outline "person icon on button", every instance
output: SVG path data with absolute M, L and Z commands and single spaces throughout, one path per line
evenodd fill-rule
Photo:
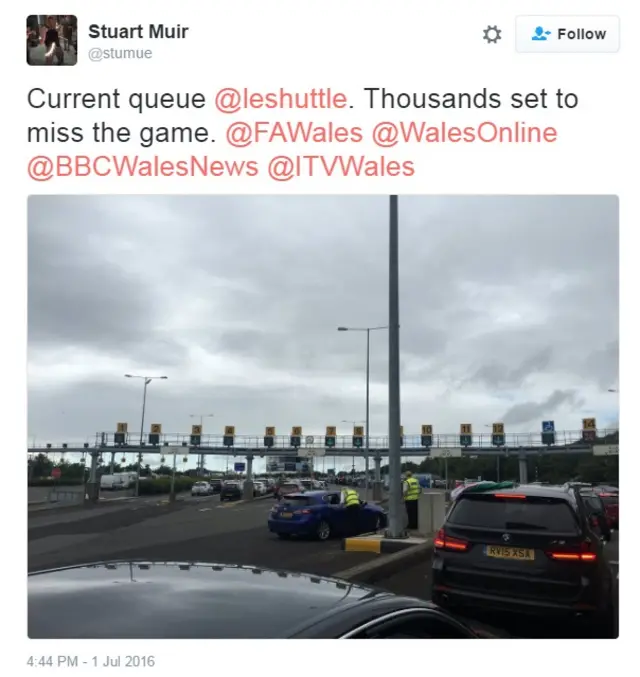
M 548 35 L 551 35 L 551 31 L 545 31 L 541 25 L 535 28 L 534 36 L 532 37 L 532 41 L 546 41 Z

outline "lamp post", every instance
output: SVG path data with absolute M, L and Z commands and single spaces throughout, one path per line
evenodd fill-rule
M 199 419 L 201 431 L 202 433 L 203 426 L 203 422 L 204 418 L 210 417 L 214 417 L 214 414 L 189 414 L 190 418 L 194 418 Z M 200 453 L 198 461 L 198 474 L 204 474 L 205 455 Z
M 369 464 L 370 442 L 370 335 L 372 331 L 388 329 L 388 326 L 363 327 L 346 327 L 344 326 L 338 327 L 338 331 L 345 332 L 349 331 L 362 332 L 366 332 L 366 393 L 365 416 L 365 491 L 368 498 L 369 490 Z M 376 475 L 376 481 L 379 482 L 380 478 Z M 375 466 L 379 469 L 379 463 Z
M 142 460 L 142 451 L 146 405 L 147 387 L 154 380 L 165 380 L 169 378 L 166 376 L 147 376 L 132 374 L 124 374 L 125 378 L 136 379 L 142 379 L 144 384 L 143 389 L 143 397 L 141 419 L 141 426 L 138 459 L 136 474 L 136 480 L 135 495 L 139 496 L 140 473 Z
M 400 378 L 400 336 L 399 305 L 399 222 L 398 195 L 391 195 L 389 199 L 389 318 L 389 383 L 388 413 L 389 436 L 389 518 L 388 537 L 395 539 L 403 538 L 406 534 L 405 527 L 406 521 L 403 509 L 402 494 L 400 429 L 401 421 Z

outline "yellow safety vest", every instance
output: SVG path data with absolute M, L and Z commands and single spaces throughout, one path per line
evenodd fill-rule
M 347 507 L 360 504 L 359 496 L 357 492 L 353 490 L 347 490 L 343 492 L 344 494 L 344 505 Z
M 410 477 L 405 480 L 408 486 L 408 491 L 404 498 L 405 501 L 413 501 L 418 500 L 421 493 L 421 489 L 419 481 L 415 477 Z

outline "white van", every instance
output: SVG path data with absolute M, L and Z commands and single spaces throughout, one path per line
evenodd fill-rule
M 113 475 L 102 475 L 100 479 L 100 490 L 116 490 L 124 488 L 124 478 L 119 474 L 115 474 Z

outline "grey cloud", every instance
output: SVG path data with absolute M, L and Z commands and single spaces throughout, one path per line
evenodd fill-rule
M 319 375 L 335 381 L 335 413 L 355 405 L 343 391 L 346 380 L 359 383 L 364 373 L 365 335 L 336 332 L 337 326 L 386 325 L 388 315 L 388 200 L 385 197 L 41 196 L 29 200 L 29 353 L 34 427 L 57 430 L 36 372 L 80 350 L 95 356 L 95 364 L 106 358 L 123 361 L 132 372 L 138 367 L 186 374 L 201 371 L 210 379 L 212 393 L 222 364 L 234 364 L 249 375 L 265 370 L 308 380 L 308 392 L 287 389 L 288 396 L 272 396 L 283 420 L 297 416 L 300 401 L 319 426 L 327 425 L 325 418 L 361 417 L 364 414 L 334 413 L 325 389 L 315 386 Z M 590 397 L 618 383 L 618 205 L 615 197 L 402 197 L 400 201 L 400 292 L 403 405 L 407 412 L 435 410 L 456 429 L 457 409 L 477 406 L 481 422 L 493 415 L 481 407 L 504 409 L 504 390 L 513 391 L 514 407 L 541 406 L 549 391 L 585 390 Z M 71 411 L 76 404 L 84 412 L 74 425 L 98 429 L 104 408 L 118 410 L 119 388 L 105 390 L 116 403 L 103 400 L 86 410 L 88 401 L 94 401 L 89 383 L 96 378 L 90 357 L 83 382 L 70 387 L 62 375 L 58 377 Z M 386 330 L 371 335 L 371 379 L 379 392 L 387 386 L 388 340 Z M 252 418 L 259 429 L 264 419 L 252 388 L 241 389 L 250 405 L 228 394 L 228 416 Z M 204 397 L 200 387 L 169 390 L 167 412 L 193 410 Z M 446 407 L 437 407 L 446 392 Z
M 619 341 L 616 340 L 606 344 L 603 348 L 592 352 L 584 359 L 583 366 L 584 370 L 595 380 L 602 389 L 615 388 L 618 381 L 619 369 Z
M 545 370 L 550 364 L 552 359 L 553 351 L 551 347 L 547 347 L 534 354 L 527 358 L 514 368 L 505 365 L 498 362 L 492 362 L 482 365 L 469 381 L 480 383 L 491 388 L 512 388 L 520 385 L 531 375 Z
M 542 419 L 549 416 L 562 407 L 569 407 L 573 409 L 578 409 L 584 404 L 584 400 L 573 390 L 555 390 L 544 400 L 540 402 L 526 402 L 515 405 L 506 411 L 502 416 L 502 420 L 506 425 L 538 422 Z

